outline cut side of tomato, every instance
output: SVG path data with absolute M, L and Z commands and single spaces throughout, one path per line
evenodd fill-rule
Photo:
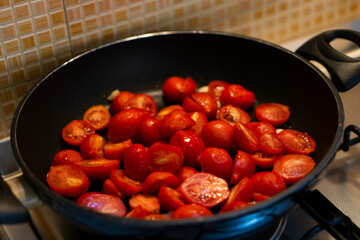
M 127 150 L 132 144 L 132 141 L 133 140 L 129 139 L 122 142 L 116 143 L 109 142 L 104 145 L 104 147 L 105 157 L 109 159 L 119 159 L 121 163 L 123 160 L 124 155 Z
M 267 133 L 263 133 L 259 138 L 259 145 L 260 151 L 266 154 L 273 155 L 279 154 L 283 152 L 284 147 L 283 144 L 275 134 Z
M 85 121 L 81 120 L 73 120 L 65 126 L 62 130 L 62 137 L 64 141 L 71 145 L 76 146 L 80 145 L 81 142 L 88 136 L 95 133 L 95 130 L 93 126 L 89 123 Z
M 101 105 L 95 105 L 91 107 L 84 113 L 83 120 L 89 123 L 93 126 L 95 130 L 101 130 L 105 129 L 108 125 L 110 121 L 111 117 L 111 115 L 109 111 L 105 106 Z
M 61 151 L 56 154 L 53 161 L 53 165 L 69 164 L 77 162 L 84 160 L 83 156 L 77 151 L 69 149 L 66 149 Z
M 230 189 L 230 193 L 227 201 L 226 204 L 229 204 L 235 201 L 237 201 L 248 202 L 252 200 L 253 194 L 253 186 L 251 180 L 247 177 L 245 177 L 238 183 L 233 187 Z
M 269 123 L 273 125 L 274 126 L 280 126 L 282 125 L 289 119 L 290 115 L 289 107 L 285 105 L 277 103 L 266 103 L 264 104 L 260 104 L 260 105 L 256 107 L 255 112 L 256 118 L 260 121 L 264 121 Z
M 271 168 L 272 168 L 274 163 L 281 155 L 268 155 L 262 152 L 255 152 L 250 154 L 254 161 L 256 166 L 260 168 L 266 169 Z
M 115 185 L 110 179 L 106 179 L 103 184 L 103 192 L 106 194 L 115 196 L 123 200 L 125 200 L 126 197 L 122 194 L 120 192 Z
M 254 175 L 256 169 L 256 165 L 254 159 L 247 152 L 241 151 L 239 150 L 236 155 L 234 159 L 234 168 L 232 176 L 230 180 L 230 184 L 236 184 L 240 181 L 245 177 L 250 177 Z
M 142 109 L 150 113 L 151 116 L 155 116 L 157 112 L 157 108 L 156 104 L 154 100 L 150 95 L 146 94 L 136 94 L 136 95 L 130 98 L 124 105 L 124 109 L 129 109 L 133 108 Z
M 292 154 L 302 154 L 307 155 L 315 151 L 316 146 L 316 142 L 315 141 L 311 136 L 306 133 L 302 133 L 298 131 L 289 129 L 284 130 L 277 134 L 279 139 L 284 145 L 284 147 L 285 153 Z
M 146 211 L 147 214 L 151 214 L 160 213 L 160 204 L 159 199 L 155 196 L 140 194 L 136 194 L 138 195 L 131 196 L 129 200 L 129 205 L 131 209 L 133 209 L 140 206 L 142 208 Z
M 259 141 L 256 135 L 245 125 L 239 122 L 237 122 L 234 126 L 234 138 L 237 145 L 240 149 L 249 153 L 259 151 Z
M 253 186 L 253 189 L 254 193 L 257 193 L 266 197 L 270 197 L 275 195 L 287 189 L 286 184 L 282 177 L 276 173 L 268 171 L 263 171 L 265 172 L 259 172 L 254 175 L 250 178 L 252 182 Z
M 162 185 L 168 186 L 172 188 L 176 188 L 178 185 L 178 180 L 174 174 L 169 172 L 153 172 L 148 175 L 145 179 L 143 185 L 143 193 L 147 195 L 157 195 L 157 194 Z
M 195 218 L 209 216 L 213 215 L 211 211 L 207 208 L 201 205 L 197 204 L 189 204 L 185 205 L 176 209 L 173 213 L 171 217 L 173 219 L 191 218 Z
M 169 211 L 173 211 L 180 207 L 185 205 L 182 195 L 176 190 L 169 187 L 165 185 L 162 185 L 158 193 L 158 197 L 161 205 L 165 210 Z
M 82 169 L 91 180 L 103 181 L 108 178 L 109 178 L 111 170 L 114 169 L 118 168 L 120 164 L 120 160 L 112 160 L 101 158 L 103 159 L 91 159 L 85 160 L 75 163 L 77 165 Z
M 104 147 L 106 143 L 106 140 L 100 135 L 96 133 L 86 137 L 81 143 L 80 146 L 80 151 L 83 157 L 87 159 L 103 158 L 105 156 Z
M 129 196 L 137 194 L 141 192 L 142 188 L 142 183 L 131 179 L 126 176 L 124 170 L 120 169 L 112 169 L 110 173 L 110 180 L 112 180 L 115 185 L 120 192 L 121 193 L 126 196 Z
M 236 201 L 232 201 L 234 202 L 228 203 L 218 212 L 221 213 L 222 213 L 235 210 L 244 208 L 250 205 L 248 202 Z
M 157 172 L 155 171 L 164 172 L 169 172 L 173 173 L 181 168 L 183 164 L 184 160 L 183 155 L 183 151 L 179 147 L 165 143 L 159 142 L 158 142 L 150 146 L 148 150 L 148 154 L 150 165 L 149 171 L 152 172 Z
M 218 119 L 227 122 L 233 126 L 236 122 L 240 122 L 244 124 L 245 124 L 249 123 L 251 119 L 249 114 L 247 112 L 240 108 L 232 105 L 225 105 L 220 108 L 218 112 Z

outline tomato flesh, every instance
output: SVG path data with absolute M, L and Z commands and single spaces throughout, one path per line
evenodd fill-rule
M 316 145 L 315 141 L 314 140 L 311 136 L 306 133 L 302 133 L 298 131 L 289 129 L 284 129 L 286 130 L 281 131 L 278 135 L 279 140 L 284 144 L 284 147 L 285 153 L 292 154 L 302 154 L 307 155 L 315 151 Z
M 81 120 L 73 120 L 65 126 L 62 130 L 62 137 L 64 141 L 71 145 L 76 146 L 80 145 L 81 142 L 88 136 L 95 133 L 95 130 L 93 126 L 89 123 L 85 121 Z
M 275 126 L 280 126 L 282 125 L 289 119 L 290 115 L 289 107 L 285 105 L 277 103 L 266 103 L 264 104 L 260 104 L 260 105 L 256 107 L 255 112 L 256 118 L 260 121 L 264 121 L 269 123 Z
M 105 106 L 101 105 L 95 105 L 91 107 L 84 113 L 83 120 L 89 123 L 93 126 L 95 130 L 101 130 L 105 129 L 108 125 L 110 121 L 111 117 L 111 115 L 109 111 Z

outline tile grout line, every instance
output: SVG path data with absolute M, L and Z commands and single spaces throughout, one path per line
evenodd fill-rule
M 70 23 L 68 17 L 66 6 L 66 0 L 62 0 L 63 5 L 63 9 L 65 17 L 66 29 L 68 37 L 69 44 L 70 46 L 70 50 L 71 58 L 74 57 L 74 52 L 73 45 L 71 40 Z

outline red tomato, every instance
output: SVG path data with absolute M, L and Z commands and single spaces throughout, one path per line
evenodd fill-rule
M 133 108 L 142 109 L 150 113 L 150 115 L 154 117 L 155 116 L 157 112 L 157 108 L 156 104 L 154 100 L 150 95 L 146 94 L 136 94 L 136 95 L 129 99 L 124 105 L 124 109 L 129 109 Z
M 138 181 L 142 181 L 144 180 L 148 173 L 150 164 L 149 159 L 147 153 L 147 148 L 140 144 L 134 144 L 129 147 L 127 151 L 125 152 L 124 157 L 123 165 L 126 176 L 127 176 L 134 180 Z
M 80 145 L 80 151 L 83 157 L 87 159 L 102 158 L 105 156 L 104 147 L 106 143 L 106 140 L 100 135 L 96 133 L 91 135 L 90 135 L 83 140 Z
M 148 175 L 145 179 L 143 185 L 143 193 L 149 195 L 153 195 L 157 194 L 161 186 L 165 185 L 175 189 L 178 185 L 178 180 L 174 174 L 169 172 L 153 172 Z
M 314 160 L 310 157 L 306 155 L 294 154 L 289 154 L 281 157 L 274 163 L 273 171 L 281 176 L 287 184 L 293 184 L 305 177 L 308 174 L 312 171 L 315 165 L 315 164 Z
M 202 112 L 207 116 L 208 120 L 212 120 L 216 118 L 217 110 L 218 109 L 217 104 L 215 97 L 207 93 L 194 93 L 189 96 L 185 98 L 182 105 L 187 112 Z
M 116 197 L 112 195 L 103 194 L 98 192 L 89 192 L 80 196 L 76 201 L 76 203 L 82 206 L 93 210 L 104 214 L 108 214 L 123 217 L 121 216 L 125 216 L 126 212 L 126 208 L 124 204 L 121 199 Z
M 110 180 L 114 183 L 117 188 L 123 195 L 128 196 L 134 195 L 140 193 L 142 189 L 142 183 L 131 179 L 126 176 L 124 170 L 120 169 L 112 169 L 110 173 Z
M 103 159 L 93 159 L 85 160 L 78 162 L 74 163 L 77 165 L 81 167 L 81 168 L 91 180 L 95 180 L 102 181 L 110 177 L 110 170 L 118 168 L 120 164 L 120 160 L 112 160 L 101 158 Z
M 145 146 L 149 146 L 158 141 L 162 140 L 160 132 L 160 121 L 161 120 L 150 117 L 144 120 L 141 125 L 138 133 L 141 143 Z
M 155 196 L 140 194 L 136 194 L 138 195 L 131 196 L 129 200 L 129 205 L 131 209 L 133 209 L 140 206 L 142 208 L 145 210 L 147 214 L 161 213 L 160 212 L 160 204 L 159 199 Z
M 224 150 L 230 151 L 234 149 L 234 141 L 233 137 L 234 129 L 228 122 L 219 120 L 212 120 L 207 123 L 204 127 L 202 131 L 201 136 L 204 142 L 207 147 L 216 147 L 226 149 Z
M 233 163 L 230 154 L 225 150 L 221 148 L 209 147 L 208 146 L 201 154 L 199 159 L 203 173 L 204 172 L 210 173 L 227 181 L 229 181 L 232 175 L 233 171 Z
M 244 177 L 243 179 L 232 188 L 230 189 L 230 193 L 227 201 L 226 204 L 229 204 L 235 201 L 237 201 L 248 202 L 252 200 L 253 194 L 253 186 L 251 181 L 248 177 Z
M 76 146 L 80 145 L 81 142 L 88 136 L 95 133 L 95 130 L 93 126 L 87 122 L 82 120 L 73 120 L 65 126 L 62 130 L 62 137 L 64 141 L 71 145 Z
M 168 106 L 167 106 L 163 108 L 159 111 L 155 117 L 156 119 L 161 120 L 165 117 L 164 116 L 171 112 L 175 110 L 180 110 L 185 111 L 183 107 L 180 105 L 170 105 Z
M 230 203 L 225 205 L 219 212 L 220 213 L 222 213 L 235 210 L 240 209 L 241 209 L 250 205 L 248 202 L 236 201 L 234 201 Z
M 91 107 L 84 113 L 83 120 L 89 123 L 93 126 L 95 130 L 101 130 L 105 129 L 108 125 L 110 121 L 111 117 L 111 115 L 109 111 L 105 106 L 101 105 L 95 105 Z
M 135 208 L 130 210 L 125 216 L 125 218 L 144 218 L 146 217 L 148 213 L 140 206 L 139 206 Z
M 250 177 L 254 175 L 256 167 L 254 159 L 247 153 L 239 150 L 236 155 L 234 159 L 234 168 L 232 176 L 230 180 L 230 184 L 236 184 L 245 177 Z
M 153 221 L 164 220 L 169 220 L 170 218 L 170 216 L 162 214 L 150 214 L 146 216 L 145 215 L 144 219 Z
M 51 165 L 50 170 L 47 174 L 47 182 L 50 188 L 55 192 L 63 196 L 70 197 L 77 197 L 84 193 L 89 189 L 90 183 L 88 178 L 84 171 L 78 166 L 73 164 L 62 164 L 64 165 L 52 166 Z
M 209 216 L 213 215 L 211 211 L 207 208 L 201 205 L 195 204 L 187 204 L 189 205 L 185 205 L 176 209 L 171 216 L 172 219 L 192 218 L 202 217 Z
M 140 109 L 132 108 L 134 109 L 125 109 L 113 116 L 108 126 L 108 136 L 111 142 L 116 143 L 125 141 L 135 136 L 138 132 L 144 119 L 148 117 L 149 113 L 144 110 Z
M 69 149 L 66 149 L 61 151 L 56 154 L 53 161 L 53 165 L 69 164 L 81 161 L 84 159 L 82 155 L 77 151 Z
M 216 100 L 220 100 L 220 97 L 222 93 L 226 86 L 230 85 L 229 83 L 219 80 L 212 80 L 208 85 L 208 93 L 215 97 Z
M 312 137 L 306 133 L 302 133 L 298 131 L 289 129 L 284 130 L 277 134 L 279 139 L 284 145 L 284 147 L 285 153 L 292 154 L 303 154 L 307 155 L 315 151 L 316 145 L 316 143 Z
M 242 150 L 248 152 L 254 152 L 259 151 L 259 141 L 256 135 L 245 125 L 239 122 L 234 125 L 234 135 L 235 141 L 238 147 Z
M 105 157 L 111 159 L 119 159 L 122 163 L 124 155 L 124 154 L 127 150 L 132 144 L 132 140 L 130 139 L 129 139 L 122 142 L 116 143 L 109 142 L 104 145 L 104 147 Z
M 115 185 L 110 179 L 106 179 L 103 184 L 103 188 L 102 186 L 103 192 L 105 194 L 112 195 L 117 197 L 123 200 L 125 200 L 126 196 L 125 196 L 121 193 L 120 192 Z
M 205 148 L 205 145 L 201 137 L 193 132 L 194 131 L 184 130 L 180 130 L 175 133 L 174 133 L 170 139 L 169 143 L 172 145 L 178 146 L 183 151 L 184 161 L 183 165 L 187 166 L 191 166 L 195 168 L 199 168 L 200 166 L 199 157 L 201 153 Z
M 276 131 L 275 127 L 269 123 L 265 122 L 249 122 L 249 123 L 245 125 L 255 134 L 258 138 L 265 133 L 276 134 L 277 134 Z
M 289 107 L 278 103 L 266 103 L 264 104 L 260 104 L 260 105 L 256 107 L 255 112 L 256 118 L 260 121 L 268 122 L 274 126 L 279 126 L 285 123 L 288 119 L 290 115 Z
M 260 151 L 266 154 L 273 155 L 279 154 L 283 152 L 284 147 L 282 143 L 278 138 L 277 135 L 269 133 L 263 133 L 259 138 L 259 145 Z
M 173 211 L 180 207 L 185 205 L 182 195 L 177 191 L 165 185 L 164 185 L 160 187 L 158 194 L 158 198 L 162 207 L 163 208 L 168 211 Z
M 238 84 L 231 84 L 227 86 L 226 86 L 221 95 L 220 98 L 222 105 L 233 105 L 243 109 L 248 109 L 252 107 L 254 105 L 255 101 L 255 97 L 254 93 L 248 90 L 247 90 L 242 86 Z
M 221 203 L 227 199 L 229 195 L 229 190 L 227 182 L 223 179 L 216 176 L 212 174 L 204 172 L 199 172 L 186 179 L 179 187 L 178 190 L 184 197 L 186 202 L 191 203 L 199 204 L 206 207 L 212 207 L 217 205 Z M 179 210 L 180 208 L 176 209 Z
M 150 165 L 149 171 L 152 172 L 158 171 L 163 172 L 170 172 L 172 173 L 176 171 L 182 167 L 184 161 L 183 152 L 179 147 L 165 143 L 159 142 L 157 142 L 149 147 L 148 152 L 148 154 Z
M 176 103 L 181 104 L 184 98 L 189 95 L 195 92 L 196 90 L 196 84 L 194 80 L 190 77 L 184 78 L 186 79 L 176 76 L 175 76 L 168 78 L 164 83 L 162 89 L 163 95 L 166 100 Z
M 177 177 L 178 181 L 179 179 L 179 184 L 180 184 L 187 178 L 198 172 L 195 168 L 188 166 L 184 166 L 182 167 L 173 174 Z
M 192 112 L 188 114 L 190 115 L 189 116 L 195 121 L 195 125 L 189 128 L 188 129 L 194 132 L 198 135 L 201 135 L 202 130 L 204 126 L 205 126 L 208 121 L 207 117 L 206 116 L 203 112 Z
M 251 177 L 251 181 L 253 185 L 253 189 L 254 193 L 258 193 L 265 196 L 269 196 L 270 197 L 275 195 L 286 189 L 286 184 L 282 178 L 281 176 L 276 173 L 267 171 L 263 171 L 265 172 L 259 172 L 254 175 Z
M 166 140 L 173 134 L 177 131 L 180 130 L 185 130 L 195 125 L 195 123 L 193 119 L 191 119 L 187 112 L 180 110 L 175 110 L 164 116 L 160 123 L 160 133 L 163 139 Z
M 272 168 L 274 163 L 281 155 L 269 155 L 262 152 L 255 152 L 250 154 L 254 161 L 257 167 L 264 168 Z
M 250 122 L 250 115 L 242 109 L 238 107 L 231 105 L 225 105 L 220 108 L 218 112 L 218 119 L 224 121 L 228 122 L 229 124 L 233 126 L 236 122 L 240 122 L 244 124 L 246 124 Z
M 115 97 L 110 106 L 110 110 L 114 115 L 119 112 L 123 110 L 124 108 L 125 103 L 131 98 L 136 95 L 132 93 L 127 91 L 122 91 Z

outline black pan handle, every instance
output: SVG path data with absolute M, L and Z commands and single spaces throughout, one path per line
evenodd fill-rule
M 312 38 L 302 45 L 296 52 L 298 54 L 309 60 L 315 60 L 325 67 L 331 76 L 331 79 L 338 91 L 343 92 L 348 90 L 355 86 L 360 80 L 360 58 L 353 58 L 342 53 L 333 48 L 330 44 L 330 42 L 337 38 L 345 39 L 351 41 L 360 47 L 360 33 L 352 30 L 339 29 L 341 30 L 330 30 L 322 33 Z

